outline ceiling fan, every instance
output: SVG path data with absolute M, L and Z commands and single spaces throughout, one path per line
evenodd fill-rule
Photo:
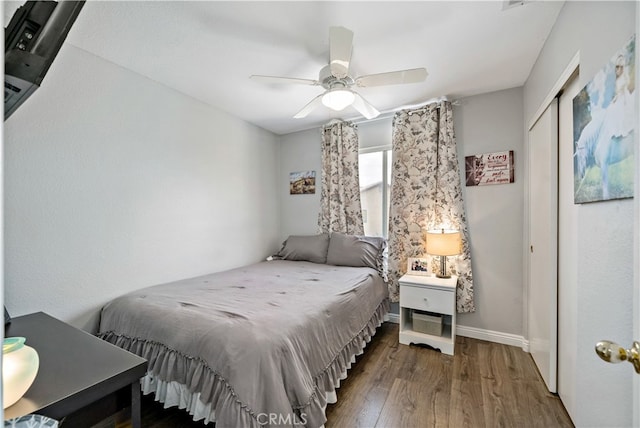
M 287 83 L 317 86 L 322 86 L 326 91 L 313 99 L 296 114 L 293 118 L 303 118 L 322 104 L 336 111 L 340 111 L 350 105 L 368 119 L 374 118 L 381 113 L 359 94 L 351 89 L 353 86 L 362 87 L 370 87 L 423 82 L 427 76 L 426 68 L 419 68 L 365 75 L 354 78 L 350 76 L 349 71 L 352 50 L 353 32 L 345 27 L 330 27 L 329 32 L 330 58 L 329 64 L 320 70 L 318 80 L 260 75 L 252 75 L 251 78 L 269 83 Z

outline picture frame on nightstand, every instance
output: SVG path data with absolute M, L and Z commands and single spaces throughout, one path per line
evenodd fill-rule
M 427 258 L 408 258 L 407 265 L 407 270 L 406 274 L 409 275 L 428 276 L 432 275 Z

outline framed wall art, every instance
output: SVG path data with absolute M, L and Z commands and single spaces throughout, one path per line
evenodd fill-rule
M 315 194 L 316 184 L 316 171 L 304 171 L 300 172 L 290 172 L 290 194 L 294 195 L 303 194 Z
M 633 36 L 586 85 L 573 100 L 573 140 L 574 200 L 575 204 L 634 197 L 634 139 L 637 132 L 635 128 L 635 94 L 637 82 L 635 82 L 635 36 Z
M 506 151 L 467 156 L 465 158 L 466 186 L 479 186 L 497 184 L 514 183 L 514 150 Z

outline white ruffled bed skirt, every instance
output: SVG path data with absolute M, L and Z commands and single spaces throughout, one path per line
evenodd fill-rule
M 141 379 L 141 386 L 143 394 L 155 394 L 155 401 L 162 403 L 165 409 L 176 406 L 180 409 L 185 409 L 192 417 L 194 421 L 198 421 L 203 420 L 205 424 L 215 421 L 215 410 L 211 408 L 211 403 L 206 404 L 201 401 L 199 392 L 190 392 L 186 385 L 174 381 L 168 382 L 159 379 L 149 372 L 147 375 Z M 341 373 L 340 378 L 337 382 L 336 388 L 330 391 L 325 391 L 327 404 L 333 404 L 337 402 L 337 391 L 341 381 L 347 378 L 347 372 L 355 361 L 357 356 L 362 354 L 371 337 L 367 340 L 362 342 L 362 351 L 352 357 L 350 362 L 346 369 Z

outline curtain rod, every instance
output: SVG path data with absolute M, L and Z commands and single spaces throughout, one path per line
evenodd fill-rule
M 445 95 L 444 97 L 440 97 L 431 99 L 421 103 L 413 105 L 407 105 L 384 111 L 379 115 L 375 118 L 371 119 L 367 119 L 362 117 L 359 119 L 347 120 L 355 124 L 367 123 L 389 118 L 394 116 L 397 112 L 410 109 L 414 111 L 426 110 L 426 107 L 431 104 L 436 103 L 443 101 L 448 101 L 448 99 Z M 460 105 L 460 100 L 454 100 L 450 102 L 453 105 Z

